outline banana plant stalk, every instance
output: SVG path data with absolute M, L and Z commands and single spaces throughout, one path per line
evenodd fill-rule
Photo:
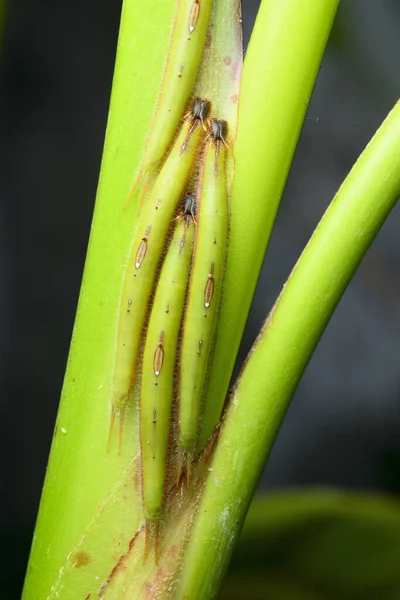
M 238 381 L 215 446 L 196 463 L 189 486 L 171 492 L 161 534 L 160 557 L 151 551 L 146 558 L 141 482 L 137 394 L 125 415 L 124 434 L 120 451 L 106 448 L 110 421 L 110 402 L 120 300 L 126 267 L 137 222 L 137 201 L 123 208 L 136 177 L 159 98 L 175 20 L 177 1 L 124 0 L 106 139 L 86 264 L 63 390 L 22 599 L 122 600 L 128 598 L 176 598 L 205 599 L 216 597 L 254 490 L 290 398 L 327 322 L 351 276 L 399 193 L 399 107 L 395 108 L 341 190 L 299 262 L 257 342 Z M 206 406 L 212 405 L 202 421 L 201 445 L 206 444 L 219 421 L 249 306 L 312 90 L 339 0 L 266 0 L 262 2 L 240 80 L 240 59 L 233 74 L 218 67 L 237 52 L 240 15 L 235 0 L 215 0 L 211 17 L 211 43 L 207 47 L 194 94 L 211 96 L 222 117 L 229 122 L 234 152 L 228 167 L 228 186 L 231 198 L 231 221 L 229 249 L 217 342 L 206 395 Z M 236 107 L 240 83 L 239 112 Z

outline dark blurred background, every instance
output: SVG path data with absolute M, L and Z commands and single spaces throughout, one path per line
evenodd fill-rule
M 107 116 L 119 22 L 121 0 L 11 0 L 0 50 L 0 324 L 2 333 L 0 351 L 2 488 L 0 518 L 1 599 L 19 598 L 53 430 L 77 302 L 93 208 Z M 262 489 L 317 485 L 365 489 L 393 493 L 400 492 L 400 243 L 399 239 L 400 207 L 396 208 L 386 223 L 347 291 L 316 352 L 293 401 L 262 480 Z M 400 3 L 396 0 L 343 0 L 308 113 L 254 301 L 242 350 L 243 358 L 297 258 L 338 187 L 367 142 L 399 96 Z M 247 45 L 259 1 L 244 0 L 245 45 Z

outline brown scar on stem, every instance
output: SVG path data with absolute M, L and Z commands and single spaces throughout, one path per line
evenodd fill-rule
M 217 442 L 221 430 L 222 418 L 218 423 L 214 429 L 203 450 L 200 455 L 202 459 L 204 459 L 206 465 L 208 464 L 211 458 Z
M 121 555 L 105 581 L 101 586 L 99 590 L 99 600 L 104 600 L 104 593 L 109 585 L 117 575 L 120 571 L 124 570 L 125 566 L 125 562 L 135 545 L 138 538 L 145 528 L 145 524 L 142 524 L 140 528 L 136 532 L 129 544 L 128 550 L 125 554 Z

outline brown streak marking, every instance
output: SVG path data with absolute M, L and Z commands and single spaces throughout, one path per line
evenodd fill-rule
M 136 532 L 130 542 L 128 549 L 126 553 L 120 556 L 116 564 L 111 571 L 110 575 L 108 576 L 106 580 L 101 586 L 99 590 L 99 600 L 102 600 L 104 597 L 103 593 L 112 581 L 120 571 L 126 569 L 125 561 L 128 556 L 132 550 L 139 536 L 145 528 L 145 524 L 142 524 L 140 528 Z

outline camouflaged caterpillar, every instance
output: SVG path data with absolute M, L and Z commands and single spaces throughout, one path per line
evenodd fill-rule
M 195 197 L 189 194 L 186 198 L 184 211 L 180 216 L 169 248 L 164 261 L 157 286 L 146 336 L 142 367 L 140 399 L 140 428 L 141 442 L 143 497 L 144 514 L 146 522 L 156 522 L 161 518 L 164 498 L 174 385 L 174 380 L 179 332 L 183 313 L 192 257 L 195 223 Z
M 131 249 L 123 286 L 118 326 L 116 356 L 113 378 L 113 387 L 109 436 L 107 449 L 110 446 L 115 420 L 119 419 L 119 451 L 121 448 L 124 419 L 136 378 L 136 373 L 142 338 L 142 332 L 150 298 L 151 291 L 155 281 L 158 265 L 164 248 L 169 227 L 178 203 L 192 170 L 203 130 L 202 124 L 210 108 L 210 103 L 203 99 L 195 99 L 191 113 L 187 118 L 169 155 L 161 170 L 148 200 L 140 216 L 136 233 Z
M 195 240 L 194 254 L 189 284 L 188 299 L 184 319 L 180 359 L 179 396 L 179 445 L 188 472 L 192 459 L 198 454 L 197 442 L 202 409 L 202 393 L 215 331 L 220 302 L 222 283 L 225 266 L 229 217 L 226 181 L 226 145 L 227 123 L 221 120 L 213 120 L 211 125 L 210 140 L 205 152 L 200 193 L 198 200 L 198 224 Z

